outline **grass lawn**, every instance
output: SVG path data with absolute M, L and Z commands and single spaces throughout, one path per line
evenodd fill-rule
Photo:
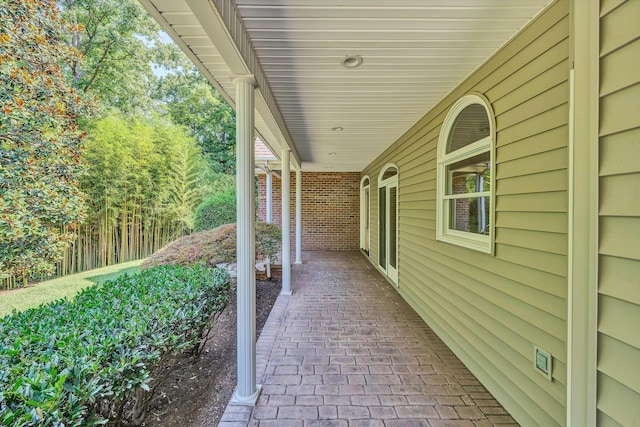
M 42 282 L 23 288 L 0 292 L 0 317 L 11 313 L 14 309 L 21 311 L 45 303 L 66 297 L 71 298 L 82 289 L 117 277 L 125 273 L 133 274 L 139 272 L 139 267 L 143 260 L 137 260 L 103 268 L 95 269 Z

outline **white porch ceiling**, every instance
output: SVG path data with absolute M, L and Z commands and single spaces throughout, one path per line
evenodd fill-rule
M 279 156 L 279 147 L 292 146 L 294 166 L 299 160 L 306 171 L 360 171 L 546 6 L 547 0 L 234 0 L 140 0 L 204 73 L 233 104 L 236 97 L 230 75 L 250 72 L 262 76 L 257 99 L 256 127 L 263 140 Z M 364 60 L 362 66 L 352 69 L 343 68 L 339 62 L 347 55 L 360 55 Z M 225 26 L 222 33 L 218 27 L 222 21 Z M 341 132 L 331 131 L 336 127 L 344 128 Z

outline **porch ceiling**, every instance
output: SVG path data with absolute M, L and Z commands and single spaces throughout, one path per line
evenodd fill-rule
M 232 104 L 236 98 L 230 75 L 246 73 L 256 74 L 259 85 L 256 107 L 256 129 L 267 145 L 278 155 L 280 147 L 291 146 L 293 164 L 309 171 L 360 171 L 537 14 L 551 0 L 317 0 L 140 0 L 163 27 Z M 341 66 L 341 60 L 348 55 L 360 55 L 364 61 L 360 67 L 351 69 Z

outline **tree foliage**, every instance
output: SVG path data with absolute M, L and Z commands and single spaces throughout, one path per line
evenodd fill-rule
M 199 148 L 194 144 L 184 144 L 184 148 L 177 152 L 170 167 L 169 196 L 169 203 L 172 209 L 171 213 L 182 228 L 180 234 L 186 234 L 194 229 L 194 211 L 202 200 L 204 189 L 204 175 L 205 167 L 201 157 Z
M 201 231 L 215 228 L 223 224 L 231 223 L 236 221 L 236 194 L 235 189 L 230 191 L 216 192 L 204 201 L 196 208 L 194 222 L 194 231 Z
M 1 0 L 0 15 L 0 246 L 0 285 L 8 274 L 14 284 L 17 277 L 40 277 L 53 273 L 53 264 L 64 254 L 57 273 L 73 272 L 146 256 L 173 239 L 193 230 L 194 212 L 204 195 L 227 188 L 235 169 L 235 114 L 216 90 L 196 71 L 175 45 L 164 42 L 160 28 L 136 0 Z M 88 150 L 83 153 L 84 133 L 88 133 Z M 78 186 L 89 195 L 85 206 Z M 91 117 L 97 106 L 98 117 Z
M 174 122 L 187 127 L 198 142 L 209 161 L 214 172 L 218 173 L 235 174 L 235 113 L 217 91 L 191 66 L 181 73 L 169 74 L 161 79 L 158 87 L 154 92 L 154 97 L 164 103 L 166 110 Z
M 179 58 L 179 52 L 175 45 L 162 42 L 158 25 L 136 0 L 59 0 L 63 15 L 68 21 L 76 24 L 73 31 L 67 34 L 67 41 L 71 47 L 82 53 L 86 60 L 82 62 L 71 60 L 69 65 L 73 86 L 84 92 L 90 92 L 98 96 L 103 106 L 115 108 L 125 112 L 149 110 L 153 104 L 149 95 L 157 80 L 153 67 L 160 65 L 171 68 Z
M 77 190 L 77 181 L 81 170 L 80 159 L 84 134 L 78 127 L 78 119 L 90 113 L 92 105 L 76 92 L 67 81 L 64 70 L 65 64 L 71 61 L 82 63 L 82 54 L 66 44 L 62 35 L 67 31 L 81 31 L 77 26 L 65 24 L 61 18 L 55 2 L 51 0 L 7 0 L 0 9 L 0 146 L 0 273 L 17 277 L 51 273 L 55 262 L 73 239 L 73 232 L 84 217 L 82 194 Z
M 89 129 L 84 159 L 86 163 L 86 173 L 80 181 L 80 189 L 88 195 L 88 222 L 81 227 L 78 244 L 69 261 L 74 270 L 107 265 L 145 257 L 173 239 L 191 231 L 193 223 L 193 210 L 201 202 L 206 189 L 206 165 L 200 156 L 200 151 L 196 143 L 183 128 L 158 117 L 148 118 L 139 115 L 128 118 L 114 111 L 107 115 L 94 121 Z

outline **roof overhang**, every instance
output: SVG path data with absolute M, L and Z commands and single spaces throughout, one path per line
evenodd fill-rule
M 257 134 L 278 158 L 282 149 L 290 149 L 292 167 L 312 171 L 360 171 L 401 136 L 423 115 L 493 54 L 541 11 L 551 0 L 399 0 L 392 2 L 383 0 L 139 0 L 143 5 L 229 103 L 235 107 L 235 89 L 232 78 L 239 75 L 253 75 L 257 83 L 255 103 L 255 125 Z M 362 56 L 363 64 L 355 69 L 340 65 L 347 56 Z

